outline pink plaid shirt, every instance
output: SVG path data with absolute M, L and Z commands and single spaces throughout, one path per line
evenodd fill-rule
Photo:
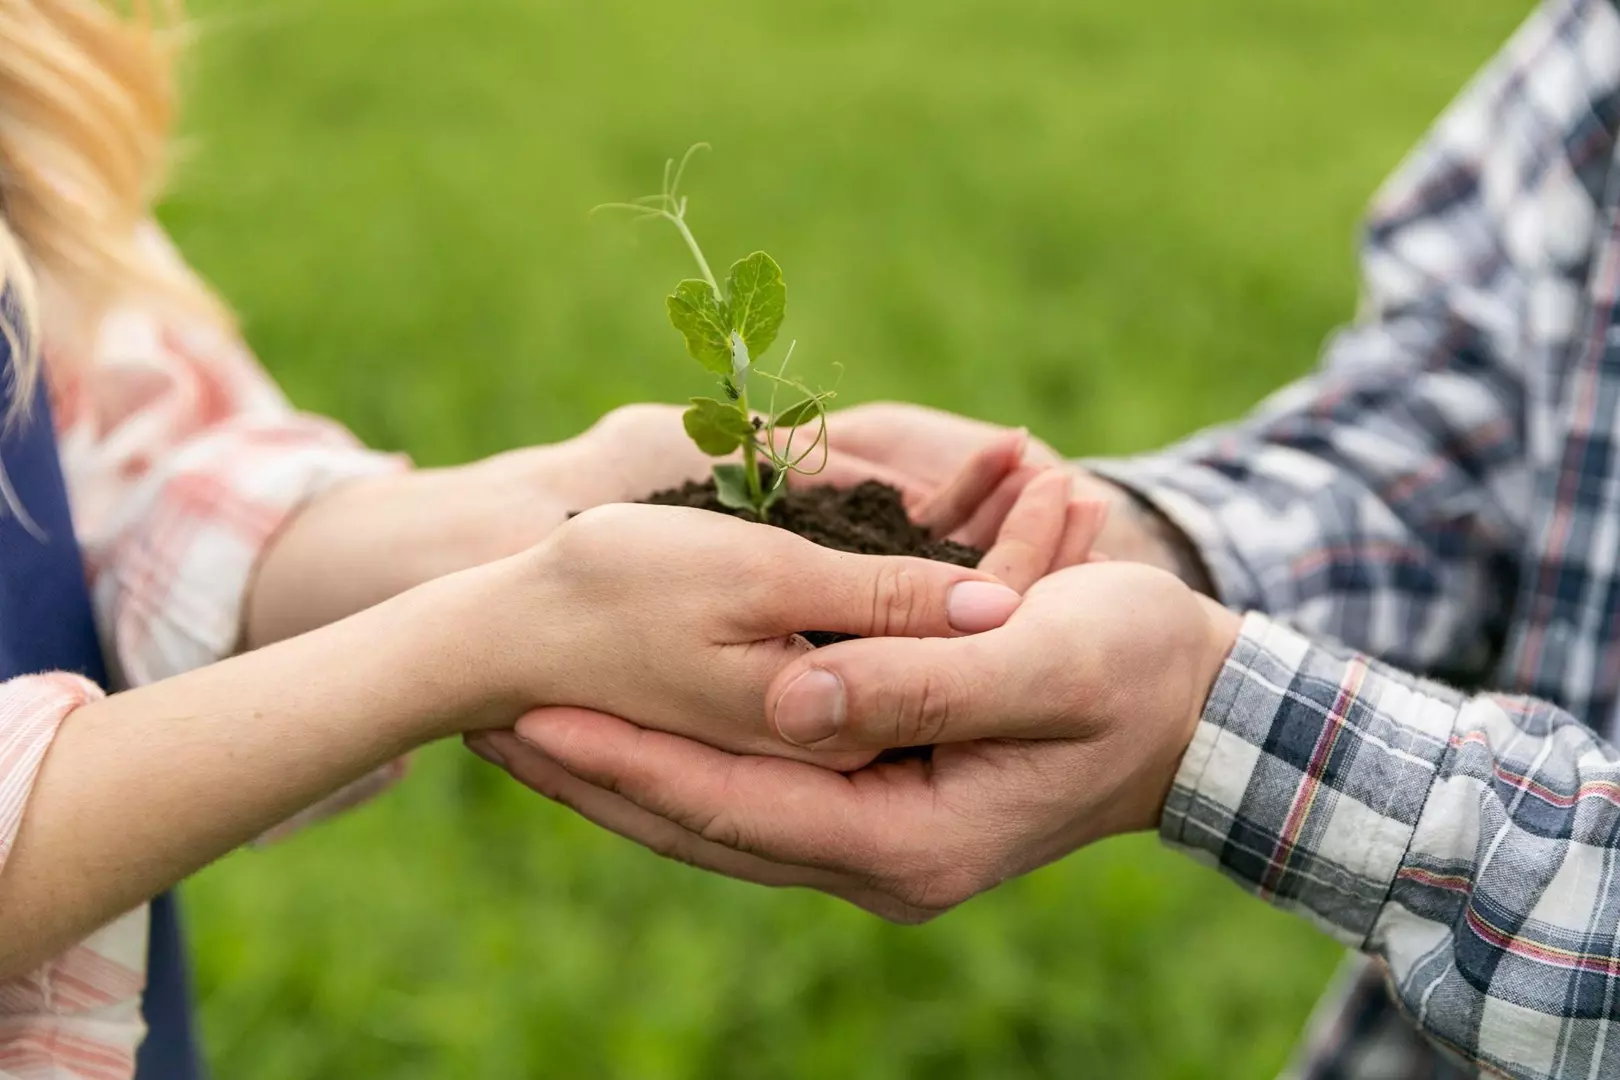
M 406 467 L 401 458 L 369 452 L 333 422 L 294 411 L 240 340 L 130 308 L 112 313 L 56 401 L 58 443 L 109 668 L 119 685 L 141 685 L 220 660 L 236 649 L 247 584 L 266 543 L 301 505 L 336 482 Z M 144 1028 L 139 1007 L 145 974 L 148 917 L 143 904 L 30 974 L 0 984 L 0 1077 L 128 1080 Z M 56 672 L 0 682 L 0 873 L 17 833 L 37 771 L 59 726 L 102 691 L 81 678 Z M 276 830 L 274 836 L 367 798 L 401 774 L 398 763 L 350 787 Z M 149 236 L 154 259 L 179 258 L 154 227 Z

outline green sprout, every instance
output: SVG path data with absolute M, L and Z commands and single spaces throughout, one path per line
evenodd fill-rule
M 776 340 L 785 315 L 786 291 L 781 268 L 771 256 L 759 250 L 732 264 L 723 290 L 686 221 L 687 199 L 678 191 L 687 166 L 696 151 L 708 148 L 702 143 L 692 146 L 679 161 L 666 161 L 661 194 L 596 207 L 633 212 L 639 219 L 662 219 L 673 225 L 686 244 L 702 277 L 681 281 L 666 301 L 670 322 L 683 335 L 689 355 L 719 378 L 723 397 L 694 397 L 683 417 L 683 427 L 702 452 L 715 457 L 727 457 L 741 449 L 742 461 L 715 464 L 713 471 L 719 501 L 728 508 L 747 511 L 764 522 L 772 505 L 782 496 L 789 473 L 817 474 L 826 464 L 826 402 L 834 396 L 831 391 L 813 392 L 785 374 L 796 344 L 791 342 L 776 373 L 760 369 L 759 362 Z M 770 382 L 769 406 L 756 418 L 750 404 L 750 381 L 757 377 Z M 797 429 L 815 422 L 815 439 L 801 452 L 795 453 L 793 442 Z M 778 412 L 775 402 L 782 388 L 803 396 L 794 404 Z M 821 459 L 814 469 L 803 465 L 820 448 Z M 762 476 L 761 460 L 771 466 L 769 478 Z M 777 431 L 788 432 L 779 449 Z

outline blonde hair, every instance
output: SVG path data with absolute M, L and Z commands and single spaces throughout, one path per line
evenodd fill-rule
M 112 303 L 145 293 L 228 321 L 223 305 L 190 273 L 154 260 L 141 248 L 139 232 L 163 183 L 174 105 L 173 68 L 182 14 L 179 0 L 0 0 L 0 288 L 11 297 L 0 323 L 13 351 L 13 407 L 25 406 L 42 369 L 41 326 L 71 321 L 81 330 L 96 325 Z

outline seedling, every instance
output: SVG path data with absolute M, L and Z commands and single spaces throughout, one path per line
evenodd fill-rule
M 683 335 L 689 355 L 718 377 L 723 397 L 694 397 L 683 417 L 683 427 L 702 452 L 715 457 L 728 457 L 741 449 L 741 462 L 716 463 L 713 474 L 720 503 L 732 509 L 745 510 L 764 522 L 773 504 L 783 495 L 789 473 L 815 474 L 826 464 L 826 402 L 834 396 L 831 391 L 813 392 L 785 373 L 797 342 L 790 343 L 778 372 L 761 370 L 759 363 L 776 340 L 785 315 L 786 291 L 781 268 L 771 256 L 759 250 L 732 264 L 723 290 L 687 222 L 687 199 L 678 191 L 689 161 L 706 144 L 696 144 L 678 161 L 666 161 L 661 194 L 595 208 L 630 211 L 640 219 L 662 219 L 674 226 L 694 258 L 702 278 L 682 280 L 665 302 L 672 325 Z M 767 408 L 757 417 L 750 407 L 750 382 L 757 377 L 770 382 Z M 792 445 L 798 429 L 814 422 L 816 431 L 809 447 L 796 454 Z M 803 396 L 792 405 L 778 412 L 775 402 L 782 388 Z M 821 461 L 812 469 L 804 465 L 819 448 Z M 762 475 L 762 460 L 772 468 L 768 478 Z M 787 432 L 778 447 L 778 430 Z

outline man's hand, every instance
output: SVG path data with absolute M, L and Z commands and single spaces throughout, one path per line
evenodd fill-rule
M 839 459 L 828 466 L 833 483 L 843 474 L 873 476 L 901 489 L 913 508 L 925 505 L 973 454 L 1007 435 L 1008 429 L 951 413 L 911 404 L 886 402 L 855 406 L 829 414 L 829 435 Z M 1107 523 L 1096 540 L 1095 552 L 1111 559 L 1145 563 L 1172 572 L 1200 593 L 1214 594 L 1200 556 L 1186 536 L 1155 509 L 1127 491 L 1072 463 L 1065 465 L 1074 475 L 1073 495 L 1077 500 L 1108 503 Z M 956 529 L 956 539 L 982 548 L 994 536 L 1023 486 L 1040 471 L 1064 463 L 1047 443 L 1030 436 L 1024 445 L 1019 467 L 1008 472 L 1000 485 L 983 496 L 971 517 Z
M 799 762 L 732 755 L 581 709 L 545 709 L 520 720 L 515 733 L 484 736 L 476 747 L 530 786 L 662 854 L 760 883 L 818 887 L 894 920 L 919 921 L 1104 836 L 1153 827 L 1211 685 L 1237 634 L 1238 619 L 1155 568 L 1111 562 L 1066 570 L 1040 581 L 1003 627 L 953 640 L 870 640 L 841 643 L 797 659 L 777 675 L 767 698 L 771 722 L 786 744 L 830 753 L 936 743 L 929 759 L 875 764 L 846 776 Z

